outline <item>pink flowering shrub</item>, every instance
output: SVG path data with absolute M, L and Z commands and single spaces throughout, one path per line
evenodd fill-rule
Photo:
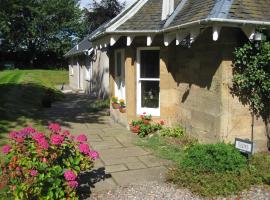
M 36 130 L 30 127 L 25 128 L 19 131 L 13 131 L 9 133 L 10 140 L 10 144 L 3 146 L 2 151 L 4 158 L 1 163 L 0 174 L 0 183 L 6 183 L 15 199 L 78 199 L 77 188 L 79 186 L 78 175 L 82 172 L 92 169 L 94 160 L 96 160 L 99 156 L 98 152 L 91 150 L 87 143 L 87 137 L 84 135 L 74 136 L 68 131 L 62 130 L 59 124 L 49 124 L 50 133 L 48 134 L 39 132 Z

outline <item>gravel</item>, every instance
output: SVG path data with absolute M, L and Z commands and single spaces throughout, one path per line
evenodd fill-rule
M 174 186 L 170 184 L 150 182 L 144 184 L 130 185 L 126 187 L 119 187 L 114 190 L 108 191 L 107 192 L 93 193 L 90 200 L 209 200 L 209 198 L 205 198 L 192 194 L 189 190 L 185 189 L 178 189 Z M 247 191 L 243 191 L 240 195 L 227 197 L 226 198 L 222 197 L 211 198 L 211 199 L 222 200 L 270 200 L 270 190 L 259 186 L 258 187 L 254 187 Z

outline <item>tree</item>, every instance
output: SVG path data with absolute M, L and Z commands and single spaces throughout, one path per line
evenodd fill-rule
M 235 56 L 233 72 L 233 86 L 232 90 L 234 94 L 238 96 L 240 100 L 244 105 L 248 105 L 253 116 L 262 117 L 265 123 L 268 140 L 270 142 L 270 131 L 269 127 L 270 117 L 270 41 L 263 41 L 259 44 L 249 42 L 242 47 L 236 49 L 234 53 Z
M 71 37 L 78 35 L 78 30 L 80 30 L 81 11 L 79 8 L 79 0 L 4 0 L 0 0 L 0 32 L 4 40 L 3 45 L 0 45 L 0 50 L 7 52 L 29 52 L 31 62 L 35 59 L 35 55 L 39 52 L 44 52 L 48 51 L 61 55 L 69 49 L 71 45 Z
M 99 2 L 98 2 L 95 0 L 92 1 L 94 2 L 90 4 L 90 9 L 84 9 L 84 15 L 86 30 L 87 33 L 91 33 L 93 31 L 105 22 L 112 19 L 119 14 L 124 7 L 125 7 L 125 3 L 121 3 L 117 0 L 102 0 Z

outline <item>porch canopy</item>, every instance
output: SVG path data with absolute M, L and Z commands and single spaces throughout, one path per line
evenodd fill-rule
M 212 37 L 214 41 L 218 40 L 223 27 L 237 27 L 242 29 L 245 34 L 250 40 L 254 40 L 257 28 L 269 30 L 265 32 L 269 35 L 270 25 L 270 4 L 269 0 L 221 0 L 219 1 L 213 0 L 139 0 L 110 21 L 100 27 L 98 31 L 88 37 L 92 43 L 94 48 L 102 48 L 112 46 L 118 41 L 120 37 L 125 37 L 127 46 L 131 45 L 135 37 L 145 37 L 145 42 L 147 46 L 151 46 L 156 35 L 163 35 L 163 41 L 165 46 L 169 46 L 173 41 L 176 45 L 180 45 L 183 40 L 187 40 L 191 44 L 195 41 L 198 36 L 205 28 L 212 27 Z

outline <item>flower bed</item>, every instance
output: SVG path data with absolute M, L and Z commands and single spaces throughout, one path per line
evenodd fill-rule
M 13 131 L 9 133 L 10 140 L 10 144 L 3 147 L 2 152 L 5 156 L 1 163 L 0 179 L 1 183 L 5 183 L 10 189 L 10 193 L 17 199 L 78 199 L 78 195 L 76 189 L 79 185 L 78 178 L 79 173 L 92 169 L 94 160 L 95 160 L 99 157 L 98 152 L 91 151 L 87 143 L 87 137 L 84 135 L 74 136 L 68 131 L 62 131 L 60 126 L 57 124 L 50 124 L 49 127 L 50 133 L 48 134 L 42 133 L 30 127 L 25 128 L 19 131 Z
M 144 113 L 143 114 L 139 120 L 133 120 L 133 121 L 129 123 L 130 129 L 133 133 L 137 133 L 140 137 L 144 137 L 150 134 L 160 130 L 162 129 L 164 124 L 165 124 L 164 120 L 160 120 L 160 122 L 158 123 L 153 122 L 152 117 L 151 115 L 146 115 L 148 114 Z

